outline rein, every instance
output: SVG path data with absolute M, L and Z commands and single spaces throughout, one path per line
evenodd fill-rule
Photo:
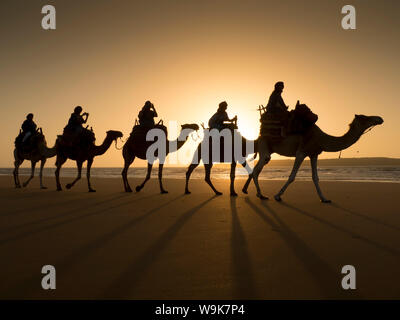
M 376 125 L 374 125 L 372 126 L 366 130 L 361 134 L 361 136 L 371 131 Z M 341 157 L 342 149 L 339 153 L 339 158 L 338 156 L 339 160 Z
M 125 141 L 120 137 L 116 139 L 115 140 L 115 148 L 118 150 L 122 150 L 123 147 L 119 148 L 118 149 L 117 142 L 119 138 L 123 144 Z

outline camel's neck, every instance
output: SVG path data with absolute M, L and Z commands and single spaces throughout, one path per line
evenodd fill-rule
M 97 146 L 94 146 L 93 154 L 94 156 L 98 156 L 103 154 L 108 150 L 110 146 L 113 141 L 113 139 L 108 136 L 107 136 L 101 145 Z
M 167 153 L 175 152 L 181 148 L 186 142 L 188 137 L 191 132 L 192 131 L 188 132 L 188 130 L 183 130 L 177 139 L 172 141 L 168 141 L 167 146 Z
M 46 143 L 44 143 L 40 145 L 40 154 L 44 155 L 46 158 L 50 158 L 55 156 L 56 154 L 56 143 L 52 148 L 48 148 Z
M 364 131 L 354 125 L 350 125 L 350 127 L 347 133 L 340 137 L 336 137 L 323 133 L 321 143 L 320 142 L 323 151 L 330 152 L 337 152 L 345 149 L 349 147 L 355 143 L 361 136 Z

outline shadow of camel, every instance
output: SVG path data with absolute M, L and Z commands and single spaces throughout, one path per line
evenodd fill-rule
M 178 232 L 191 217 L 199 210 L 218 196 L 213 196 L 211 198 L 188 210 L 180 216 L 174 224 L 170 227 L 146 250 L 137 258 L 133 262 L 116 280 L 112 285 L 107 288 L 101 298 L 114 298 L 121 297 L 128 298 L 137 282 L 142 279 L 143 275 L 174 238 Z
M 249 253 L 247 247 L 247 242 L 239 220 L 236 204 L 237 198 L 232 196 L 230 199 L 230 203 L 232 218 L 231 247 L 231 264 L 233 275 L 234 284 L 233 293 L 233 299 L 255 299 L 258 295 L 256 290 L 255 281 L 253 273 L 253 269 Z
M 335 203 L 331 203 L 331 207 L 332 206 L 347 213 L 358 217 L 373 223 L 381 225 L 385 227 L 393 229 L 397 231 L 400 231 L 400 228 L 396 226 L 391 225 L 385 222 L 375 219 L 363 214 L 344 208 L 339 205 Z
M 26 227 L 43 223 L 44 222 L 57 219 L 63 217 L 76 213 L 77 213 L 77 209 L 73 209 L 66 212 L 59 214 L 58 215 L 57 210 L 54 210 L 56 214 L 52 216 L 33 221 L 27 222 L 22 224 L 16 225 L 6 228 L 0 230 L 1 233 L 9 232 L 15 230 Z M 97 199 L 86 199 L 85 206 L 90 207 L 88 208 L 96 207 L 100 205 L 112 202 L 120 199 L 125 196 L 119 196 L 115 197 L 113 196 L 108 196 L 105 200 L 104 198 L 100 201 Z M 57 207 L 55 206 L 61 207 L 65 204 L 71 203 L 74 200 L 70 199 L 68 201 L 59 203 L 55 203 L 51 205 L 45 205 L 47 206 L 42 205 L 35 208 L 31 208 L 28 210 L 24 209 L 31 214 L 34 214 L 35 210 L 43 209 L 47 210 L 52 207 Z M 80 201 L 82 200 L 77 200 Z
M 125 203 L 120 203 L 114 206 L 103 208 L 99 210 L 90 212 L 82 215 L 75 216 L 69 219 L 49 225 L 41 227 L 31 231 L 25 232 L 0 240 L 0 246 L 12 241 L 18 240 L 38 233 L 62 226 L 66 224 L 75 222 L 82 219 L 102 213 L 108 213 L 109 210 L 124 206 L 144 199 L 154 197 L 155 194 L 143 197 L 139 199 L 134 199 L 131 197 L 129 197 L 129 201 L 123 202 Z M 91 206 L 97 206 L 117 200 L 121 198 L 128 198 L 128 195 L 123 194 L 116 198 L 98 202 Z M 55 216 L 54 219 L 61 217 L 69 216 L 78 212 L 76 208 L 66 212 L 59 216 Z M 43 220 L 52 220 L 52 218 L 47 218 Z M 83 208 L 78 210 L 84 210 Z
M 67 274 L 68 270 L 77 263 L 81 262 L 85 259 L 87 259 L 91 252 L 95 251 L 103 247 L 113 239 L 118 236 L 127 231 L 135 225 L 146 219 L 164 207 L 168 206 L 171 203 L 183 197 L 183 194 L 160 205 L 133 219 L 126 224 L 122 225 L 94 240 L 84 245 L 79 247 L 79 249 L 72 252 L 58 261 L 53 262 L 57 267 L 57 272 L 61 272 L 61 274 Z M 25 288 L 24 294 L 27 294 L 26 288 L 35 288 L 38 280 L 38 275 L 33 275 L 30 277 L 25 279 L 18 284 L 9 289 L 8 288 L 8 293 L 17 297 L 22 291 Z M 148 198 L 151 196 L 147 196 L 140 198 L 143 199 Z
M 287 203 L 282 202 L 280 205 L 284 206 L 291 209 L 296 212 L 306 216 L 312 219 L 332 228 L 336 230 L 344 233 L 352 237 L 353 238 L 358 239 L 370 245 L 385 251 L 393 255 L 398 256 L 400 255 L 400 251 L 396 249 L 391 248 L 387 246 L 374 241 L 354 232 L 348 230 L 342 227 L 325 220 L 319 217 L 313 215 L 303 210 L 297 208 Z
M 361 298 L 360 294 L 353 291 L 349 293 L 342 289 L 341 284 L 340 286 L 342 276 L 339 269 L 338 270 L 334 270 L 311 249 L 307 245 L 304 241 L 297 236 L 283 221 L 269 205 L 264 202 L 262 204 L 274 218 L 276 222 L 270 218 L 247 197 L 244 199 L 251 209 L 266 223 L 276 231 L 277 231 L 297 258 L 299 262 L 303 263 L 308 272 L 314 279 L 316 284 L 319 288 L 323 299 L 331 299 L 346 298 L 359 299 Z

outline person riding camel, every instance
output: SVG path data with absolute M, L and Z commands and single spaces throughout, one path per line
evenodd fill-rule
M 144 106 L 142 108 L 138 115 L 139 121 L 140 126 L 147 127 L 154 127 L 155 123 L 154 118 L 158 116 L 154 106 L 150 101 L 146 101 Z
M 83 130 L 83 124 L 87 123 L 88 118 L 89 114 L 85 112 L 81 115 L 82 110 L 82 106 L 76 106 L 74 110 L 70 117 L 67 125 L 65 128 L 66 130 L 75 135 L 79 135 Z
M 30 113 L 26 116 L 26 120 L 23 123 L 21 127 L 22 129 L 22 134 L 23 138 L 22 139 L 22 143 L 26 143 L 26 141 L 36 133 L 36 130 L 37 126 L 33 120 L 34 115 L 31 113 Z
M 237 116 L 231 119 L 230 120 L 226 111 L 228 106 L 228 105 L 226 101 L 224 101 L 219 104 L 219 107 L 217 111 L 209 120 L 208 124 L 210 129 L 214 129 L 222 130 L 226 128 L 235 129 L 236 129 L 236 126 Z M 223 123 L 226 121 L 227 122 L 232 122 L 231 124 L 227 124 Z
M 280 113 L 288 110 L 288 106 L 285 103 L 281 95 L 283 91 L 284 87 L 284 82 L 280 81 L 275 84 L 275 88 L 273 92 L 271 93 L 266 109 L 267 107 L 267 113 Z

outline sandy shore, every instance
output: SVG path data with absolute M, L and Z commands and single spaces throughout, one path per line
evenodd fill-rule
M 1 263 L 0 298 L 59 298 L 78 299 L 84 298 L 161 299 L 243 299 L 400 298 L 400 184 L 380 183 L 320 182 L 327 197 L 333 200 L 332 204 L 321 204 L 311 182 L 295 181 L 285 194 L 283 204 L 273 200 L 262 201 L 255 197 L 254 185 L 249 190 L 249 197 L 242 194 L 233 200 L 228 196 L 228 180 L 216 180 L 215 185 L 225 194 L 216 198 L 203 180 L 192 180 L 191 185 L 192 195 L 183 196 L 184 180 L 164 180 L 170 194 L 160 195 L 157 181 L 152 179 L 140 193 L 127 194 L 122 192 L 122 181 L 118 179 L 92 179 L 98 193 L 88 194 L 84 178 L 73 190 L 55 192 L 55 180 L 48 178 L 44 179 L 50 190 L 39 190 L 37 177 L 26 189 L 13 189 L 12 177 L 0 177 L 1 219 L 0 243 Z M 57 289 L 50 291 L 41 290 L 41 267 L 47 264 L 54 265 L 57 273 Z M 355 266 L 357 273 L 357 290 L 344 291 L 341 287 L 341 267 L 349 264 Z M 271 196 L 279 190 L 283 181 L 263 181 L 261 185 L 266 196 Z M 241 187 L 244 180 L 237 180 L 237 192 Z M 70 179 L 63 178 L 63 186 Z M 131 178 L 131 186 L 138 183 Z

